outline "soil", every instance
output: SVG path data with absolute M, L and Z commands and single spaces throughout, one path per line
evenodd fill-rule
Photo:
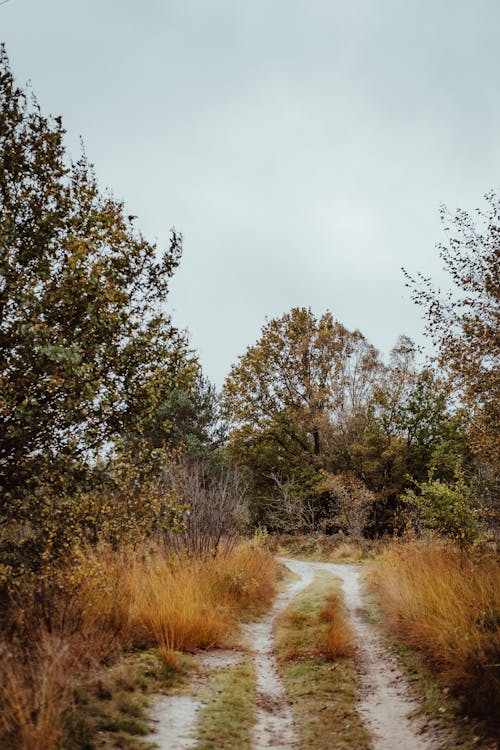
M 154 731 L 144 738 L 147 742 L 157 743 L 159 750 L 189 750 L 197 745 L 195 731 L 198 713 L 204 703 L 192 695 L 163 695 L 158 697 L 150 714 L 150 719 L 154 726 Z M 243 655 L 241 651 L 228 649 L 211 651 L 198 654 L 196 658 L 200 671 L 196 672 L 190 687 L 193 693 L 198 694 L 206 679 L 206 669 L 215 669 L 224 667 L 235 666 L 241 662 Z
M 273 649 L 273 629 L 276 618 L 288 605 L 298 593 L 312 582 L 317 572 L 326 571 L 341 579 L 350 620 L 357 639 L 357 656 L 360 698 L 358 708 L 361 717 L 372 734 L 374 750 L 438 750 L 441 746 L 436 739 L 422 733 L 425 727 L 411 716 L 419 707 L 393 655 L 382 643 L 373 625 L 366 620 L 360 594 L 359 569 L 351 564 L 305 562 L 286 558 L 281 561 L 301 578 L 289 584 L 277 598 L 269 614 L 261 621 L 244 625 L 242 629 L 243 645 L 254 657 L 257 684 L 256 723 L 253 738 L 254 750 L 299 750 L 298 734 L 289 702 L 278 674 Z M 156 705 L 152 717 L 156 725 L 156 731 L 146 739 L 156 742 L 161 749 L 188 750 L 196 745 L 194 738 L 197 715 L 202 703 L 194 697 L 183 695 L 179 696 L 162 696 Z M 199 656 L 201 666 L 212 668 L 237 664 L 242 657 L 242 653 L 237 651 L 215 651 Z

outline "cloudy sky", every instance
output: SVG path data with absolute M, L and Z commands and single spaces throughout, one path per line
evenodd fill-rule
M 425 273 L 443 283 L 435 243 L 442 238 L 438 214 L 440 204 L 471 209 L 482 204 L 483 193 L 500 185 L 500 98 L 498 88 L 500 53 L 500 3 L 496 0 L 141 0 L 11 0 L 0 6 L 0 32 L 19 82 L 30 80 L 44 111 L 63 115 L 69 150 L 77 157 L 81 135 L 101 183 L 125 201 L 146 236 L 164 246 L 171 226 L 184 233 L 184 258 L 172 284 L 169 306 L 178 325 L 188 328 L 208 376 L 219 386 L 236 358 L 255 341 L 266 318 L 280 315 L 294 306 L 310 306 L 317 315 L 328 309 L 346 326 L 359 329 L 385 353 L 404 332 L 421 341 L 423 322 L 406 289 L 400 267 Z

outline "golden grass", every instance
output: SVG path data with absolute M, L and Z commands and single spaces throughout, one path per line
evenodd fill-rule
M 356 645 L 355 639 L 351 628 L 347 621 L 345 609 L 343 602 L 339 594 L 335 593 L 328 596 L 325 605 L 318 615 L 319 621 L 326 624 L 324 639 L 321 650 L 324 657 L 330 660 L 334 660 L 341 657 L 352 657 L 355 651 Z
M 146 626 L 158 644 L 166 662 L 174 666 L 176 661 L 175 651 L 193 651 L 197 649 L 229 645 L 234 637 L 235 626 L 234 617 L 254 614 L 264 609 L 269 605 L 274 594 L 278 567 L 270 555 L 247 544 L 232 549 L 227 553 L 215 558 L 191 559 L 177 559 L 174 564 L 164 555 L 154 555 L 135 572 L 137 595 L 134 606 L 136 619 Z
M 23 750 L 35 750 L 59 747 L 62 738 L 61 715 L 70 703 L 71 697 L 69 678 L 75 674 L 76 662 L 67 642 L 42 630 L 39 642 L 33 643 L 33 659 L 27 663 L 23 660 L 23 653 L 18 649 L 4 650 L 0 662 L 0 733 L 5 739 L 6 743 L 5 747 L 19 748 Z
M 279 555 L 286 555 L 325 562 L 348 562 L 357 563 L 375 556 L 388 543 L 384 540 L 357 540 L 346 537 L 332 536 L 318 533 L 313 535 L 287 535 L 281 534 L 269 535 L 265 541 L 267 548 Z
M 7 624 L 10 631 L 16 633 L 16 646 L 10 634 L 0 639 L 0 724 L 6 748 L 39 749 L 50 750 L 61 746 L 63 713 L 71 704 L 73 683 L 76 676 L 104 662 L 111 662 L 124 648 L 158 646 L 167 664 L 177 666 L 179 652 L 229 644 L 237 629 L 237 618 L 254 615 L 268 606 L 274 594 L 278 567 L 270 554 L 249 543 L 243 543 L 214 558 L 176 558 L 157 545 L 137 550 L 114 551 L 108 547 L 83 551 L 73 566 L 54 575 L 54 580 L 36 595 L 27 586 L 24 599 L 22 588 L 17 593 L 17 603 L 12 603 Z
M 180 564 L 172 568 L 164 557 L 160 555 L 148 561 L 147 569 L 141 565 L 137 578 L 136 599 L 134 603 L 135 616 L 139 622 L 144 624 L 158 644 L 165 662 L 173 666 L 177 665 L 177 651 L 193 651 L 198 648 L 208 648 L 215 645 L 222 645 L 230 632 L 232 624 L 228 609 L 222 608 L 213 593 L 210 580 L 200 563 Z
M 494 713 L 500 702 L 500 573 L 497 559 L 491 554 L 463 552 L 450 547 L 428 543 L 422 544 L 394 545 L 383 554 L 372 569 L 372 584 L 376 592 L 386 622 L 390 629 L 410 645 L 422 651 L 450 688 L 467 698 L 468 711 L 475 710 L 479 715 L 485 711 Z

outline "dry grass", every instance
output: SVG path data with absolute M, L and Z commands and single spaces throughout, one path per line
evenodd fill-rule
M 448 547 L 428 544 L 394 545 L 374 564 L 372 580 L 386 623 L 405 642 L 423 652 L 448 686 L 467 699 L 468 711 L 495 713 L 500 706 L 500 575 L 497 559 L 491 554 L 464 552 Z
M 74 566 L 59 573 L 35 592 L 32 587 L 19 588 L 4 623 L 4 635 L 0 642 L 0 727 L 4 738 L 2 747 L 26 750 L 49 750 L 63 746 L 63 714 L 72 704 L 74 679 L 104 662 L 112 662 L 125 648 L 158 645 L 166 662 L 173 667 L 178 663 L 178 652 L 225 645 L 234 637 L 239 617 L 254 615 L 268 606 L 274 594 L 278 568 L 270 554 L 246 542 L 214 558 L 175 558 L 157 546 L 120 552 L 105 548 L 83 551 Z
M 332 660 L 342 657 L 352 657 L 355 651 L 356 645 L 354 636 L 351 628 L 347 621 L 345 609 L 343 602 L 339 594 L 335 593 L 328 596 L 326 600 L 326 604 L 320 612 L 318 617 L 319 621 L 326 624 L 324 636 L 324 642 L 321 649 L 322 653 L 327 659 Z
M 254 614 L 267 608 L 274 594 L 278 567 L 270 555 L 246 543 L 232 549 L 227 553 L 214 558 L 190 559 L 176 559 L 174 564 L 164 555 L 154 555 L 135 572 L 137 597 L 135 603 L 135 618 L 145 625 L 155 639 L 166 662 L 174 666 L 176 662 L 176 651 L 193 651 L 197 649 L 231 645 L 235 629 L 234 617 Z
M 325 562 L 348 562 L 357 563 L 375 556 L 386 544 L 386 540 L 365 540 L 353 539 L 343 536 L 336 535 L 332 536 L 318 533 L 313 535 L 287 535 L 281 534 L 269 535 L 266 541 L 267 548 L 279 555 L 286 555 Z

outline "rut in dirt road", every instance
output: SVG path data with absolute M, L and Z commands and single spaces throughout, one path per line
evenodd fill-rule
M 303 562 L 287 558 L 281 561 L 293 571 L 301 576 L 312 571 L 325 571 L 341 578 L 346 605 L 353 630 L 356 636 L 358 657 L 360 701 L 358 706 L 359 714 L 372 735 L 374 750 L 438 750 L 439 746 L 433 739 L 420 734 L 417 722 L 410 718 L 410 714 L 418 708 L 418 702 L 412 698 L 409 685 L 398 667 L 396 658 L 382 643 L 374 627 L 366 620 L 360 593 L 359 574 L 355 566 L 346 564 Z
M 276 618 L 300 592 L 312 582 L 315 574 L 312 569 L 305 569 L 300 572 L 300 580 L 292 583 L 278 596 L 268 616 L 262 621 L 247 624 L 243 626 L 244 641 L 253 654 L 257 684 L 256 723 L 253 734 L 253 750 L 298 750 L 299 745 L 290 704 L 278 674 L 276 660 L 273 653 L 274 643 L 273 629 Z

